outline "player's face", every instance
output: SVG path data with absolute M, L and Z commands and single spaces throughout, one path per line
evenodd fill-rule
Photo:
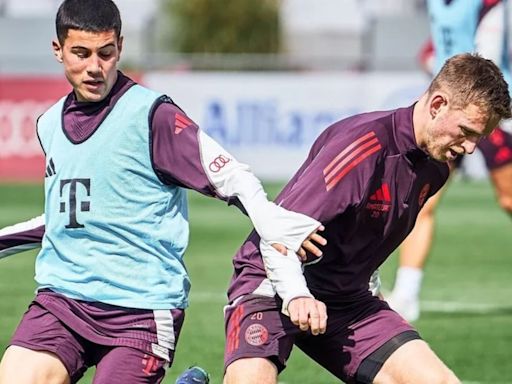
M 455 160 L 456 156 L 473 153 L 479 140 L 490 133 L 498 125 L 499 121 L 489 119 L 488 115 L 482 112 L 480 108 L 475 105 L 470 105 L 463 109 L 451 108 L 447 105 L 436 110 L 429 125 L 428 125 L 425 139 L 426 143 L 425 148 L 433 159 L 443 162 Z
M 117 63 L 119 60 L 122 47 L 122 36 L 118 39 L 114 30 L 103 32 L 92 32 L 70 29 L 63 45 L 60 45 L 58 41 L 53 41 L 53 49 L 58 61 L 63 63 L 66 77 L 72 86 L 78 101 L 97 102 L 103 100 L 109 93 L 117 79 Z

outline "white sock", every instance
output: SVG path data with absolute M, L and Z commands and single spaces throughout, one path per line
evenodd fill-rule
M 421 287 L 423 275 L 423 270 L 419 268 L 407 267 L 399 267 L 397 271 L 395 283 L 393 290 L 393 294 L 401 297 L 413 299 L 417 300 L 418 299 Z

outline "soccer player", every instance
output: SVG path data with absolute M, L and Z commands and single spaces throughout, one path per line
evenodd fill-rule
M 188 300 L 190 284 L 182 257 L 188 243 L 188 222 L 185 187 L 236 205 L 247 213 L 261 237 L 303 253 L 308 250 L 318 254 L 318 249 L 310 240 L 320 240 L 313 232 L 320 226 L 317 221 L 301 214 L 290 212 L 268 201 L 260 183 L 244 164 L 240 163 L 210 138 L 167 96 L 140 86 L 117 70 L 123 43 L 119 10 L 111 0 L 66 0 L 60 5 L 56 18 L 57 39 L 53 43 L 53 51 L 74 91 L 57 102 L 37 120 L 37 132 L 46 157 L 45 194 L 45 216 L 0 230 L 0 257 L 39 245 L 41 249 L 36 260 L 37 294 L 15 332 L 0 364 L 0 383 L 34 384 L 39 383 L 76 383 L 89 366 L 96 365 L 95 384 L 160 383 L 173 359 Z
M 230 303 L 226 310 L 225 384 L 274 384 L 283 369 L 294 345 L 339 379 L 347 383 L 440 384 L 461 383 L 454 374 L 434 353 L 411 325 L 368 289 L 370 276 L 399 245 L 412 229 L 419 211 L 426 201 L 443 186 L 449 175 L 448 163 L 460 155 L 472 153 L 480 139 L 490 134 L 502 118 L 511 118 L 509 89 L 498 67 L 491 61 L 474 54 L 460 54 L 448 60 L 420 99 L 411 106 L 394 110 L 361 114 L 340 121 L 327 128 L 315 142 L 305 162 L 275 200 L 284 207 L 316 218 L 324 224 L 327 244 L 323 249 L 323 256 L 303 265 L 294 257 L 275 255 L 289 252 L 278 245 L 271 246 L 253 231 L 234 257 L 234 274 L 228 291 Z
M 430 73 L 436 73 L 447 59 L 456 53 L 469 52 L 479 52 L 483 57 L 493 60 L 500 68 L 509 84 L 511 79 L 509 66 L 507 1 L 498 0 L 427 0 L 432 38 L 421 52 L 421 65 Z M 388 299 L 391 306 L 410 321 L 418 320 L 420 313 L 419 297 L 423 276 L 423 271 L 433 240 L 435 215 L 435 209 L 440 199 L 442 190 L 438 195 L 429 201 L 421 211 L 414 229 L 404 242 L 400 248 L 399 265 L 393 290 Z M 512 216 L 512 134 L 498 127 L 490 136 L 480 141 L 477 146 L 484 158 L 499 204 L 505 212 Z M 451 167 L 455 169 L 460 157 Z

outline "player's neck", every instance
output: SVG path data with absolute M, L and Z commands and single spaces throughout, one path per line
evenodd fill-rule
M 413 129 L 416 142 L 419 148 L 423 148 L 425 141 L 424 136 L 427 123 L 426 119 L 430 116 L 427 109 L 428 101 L 428 94 L 426 93 L 422 95 L 422 96 L 414 106 L 413 111 Z

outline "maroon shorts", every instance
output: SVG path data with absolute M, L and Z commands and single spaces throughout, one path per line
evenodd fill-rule
M 508 164 L 512 163 L 512 135 L 500 128 L 496 128 L 490 136 L 483 139 L 479 142 L 477 147 L 481 151 L 488 169 L 492 170 Z
M 130 383 L 139 384 L 151 384 L 160 383 L 165 374 L 165 370 L 173 361 L 175 348 L 184 318 L 184 310 L 164 310 L 158 311 L 129 309 L 98 303 L 92 303 L 69 299 L 61 295 L 48 291 L 39 292 L 23 317 L 11 340 L 10 344 L 38 351 L 45 351 L 53 353 L 62 361 L 70 376 L 72 383 L 77 383 L 89 366 L 96 366 L 95 384 L 107 383 L 114 384 Z
M 227 307 L 225 315 L 226 323 L 226 333 L 225 368 L 235 361 L 242 358 L 257 357 L 270 359 L 276 366 L 279 372 L 284 369 L 293 345 L 297 345 L 303 352 L 340 379 L 348 383 L 360 383 L 360 377 L 373 375 L 372 373 L 358 372 L 361 365 L 367 358 L 376 359 L 376 362 L 367 361 L 366 367 L 375 375 L 382 364 L 394 350 L 406 342 L 419 337 L 410 324 L 389 308 L 386 302 L 372 296 L 364 301 L 329 310 L 326 334 L 314 336 L 309 332 L 302 331 L 280 312 L 280 302 L 274 298 L 255 295 L 248 295 L 233 305 Z M 399 337 L 405 333 L 406 337 Z M 393 345 L 386 345 L 389 341 Z

